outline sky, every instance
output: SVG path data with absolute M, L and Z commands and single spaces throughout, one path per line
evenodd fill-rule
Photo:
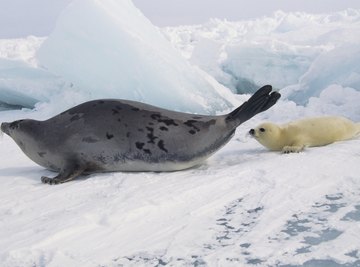
M 133 0 L 134 4 L 156 25 L 161 27 L 166 26 L 174 26 L 190 24 L 200 24 L 205 22 L 212 18 L 218 18 L 232 20 L 241 20 L 270 15 L 275 11 L 280 9 L 284 11 L 303 11 L 313 13 L 321 13 L 342 10 L 348 8 L 360 8 L 360 0 L 300 0 L 252 0 L 251 3 L 247 0 Z M 47 36 L 51 32 L 55 25 L 56 20 L 61 11 L 71 0 L 0 0 L 0 38 L 18 38 L 25 37 L 29 35 L 42 36 Z

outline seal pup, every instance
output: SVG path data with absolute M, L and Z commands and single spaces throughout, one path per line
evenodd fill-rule
M 280 125 L 269 122 L 262 123 L 254 129 L 250 129 L 249 134 L 255 138 L 258 142 L 267 148 L 274 151 L 281 151 L 284 153 L 300 152 L 306 147 L 310 147 L 323 146 L 337 141 L 348 140 L 360 135 L 360 123 L 355 123 L 347 118 L 336 116 L 325 116 L 321 117 L 307 118 Z
M 185 169 L 199 164 L 227 143 L 234 134 L 235 128 L 255 115 L 268 109 L 275 104 L 280 97 L 279 92 L 272 92 L 272 87 L 268 85 L 259 89 L 251 98 L 229 114 L 217 116 L 198 115 L 172 111 L 134 101 L 110 99 L 96 100 L 83 103 L 45 121 L 39 121 L 27 119 L 1 124 L 1 130 L 12 138 L 29 158 L 38 164 L 50 170 L 60 172 L 55 178 L 41 177 L 43 183 L 54 184 L 63 183 L 74 179 L 83 173 L 88 173 L 114 171 L 173 171 Z

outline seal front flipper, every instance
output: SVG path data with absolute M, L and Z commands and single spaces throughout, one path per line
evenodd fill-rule
M 286 154 L 293 153 L 298 153 L 304 150 L 305 149 L 305 145 L 294 145 L 290 146 L 284 146 L 282 150 L 282 153 Z
M 49 185 L 64 183 L 75 179 L 83 173 L 85 169 L 85 166 L 81 166 L 80 164 L 70 164 L 65 167 L 65 168 L 61 170 L 59 174 L 53 178 L 51 178 L 44 176 L 41 177 L 41 181 L 46 184 L 51 184 Z

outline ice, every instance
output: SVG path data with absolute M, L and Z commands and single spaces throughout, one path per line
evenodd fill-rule
M 41 66 L 70 82 L 79 90 L 90 94 L 89 98 L 119 98 L 135 100 L 159 106 L 176 110 L 206 113 L 212 113 L 230 108 L 231 94 L 222 94 L 226 89 L 208 82 L 207 74 L 201 72 L 196 68 L 191 66 L 169 42 L 162 34 L 159 29 L 152 25 L 133 4 L 130 0 L 119 1 L 109 0 L 102 1 L 88 0 L 76 0 L 60 16 L 54 31 L 38 50 L 37 57 Z
M 282 88 L 287 85 L 297 83 L 300 74 L 306 71 L 311 63 L 312 58 L 297 52 L 298 51 L 272 51 L 260 45 L 253 44 L 251 45 L 236 45 L 228 47 L 225 52 L 227 53 L 228 57 L 223 63 L 223 72 L 230 74 L 233 78 L 231 83 L 236 93 L 250 93 L 255 91 L 258 84 L 267 84 L 270 80 L 276 88 Z
M 322 113 L 332 115 L 341 115 L 352 119 L 352 120 L 360 122 L 360 114 L 359 110 L 360 96 L 360 92 L 352 88 L 348 87 L 343 87 L 339 85 L 331 85 L 323 90 L 318 97 L 311 97 L 308 102 L 307 107 L 315 113 Z
M 334 84 L 359 90 L 359 57 L 360 35 L 360 10 L 349 9 L 344 11 L 327 14 L 310 14 L 298 12 L 286 13 L 281 11 L 275 12 L 272 16 L 259 18 L 255 20 L 233 22 L 215 19 L 203 25 L 177 27 L 164 29 L 165 36 L 181 51 L 184 56 L 194 62 L 234 92 L 241 93 L 253 92 L 262 84 L 271 83 L 275 88 L 284 89 L 284 96 L 302 105 L 306 104 L 310 97 L 318 97 L 321 91 Z M 208 56 L 209 48 L 212 53 Z
M 0 58 L 0 109 L 5 108 L 34 108 L 35 104 L 39 102 L 43 102 L 48 100 L 50 95 L 60 91 L 64 85 L 63 81 L 54 75 L 44 70 L 36 68 L 21 60 L 5 59 Z
M 360 39 L 358 45 L 344 45 L 322 54 L 313 62 L 309 69 L 299 80 L 297 87 L 302 88 L 299 90 L 291 91 L 292 86 L 283 90 L 290 100 L 292 100 L 300 104 L 306 104 L 310 97 L 319 96 L 322 91 L 330 85 L 335 84 L 341 85 L 345 87 L 350 87 L 360 92 L 360 66 L 358 63 L 360 60 Z
M 0 73 L 2 87 L 5 89 L 2 94 L 7 107 L 32 107 L 51 103 L 50 108 L 54 108 L 53 103 L 64 95 L 78 95 L 71 104 L 96 98 L 127 98 L 177 110 L 204 113 L 222 112 L 230 107 L 238 104 L 224 85 L 236 93 L 251 93 L 264 84 L 271 84 L 282 93 L 283 97 L 302 105 L 308 104 L 311 97 L 319 97 L 322 91 L 333 85 L 352 88 L 358 92 L 360 85 L 359 57 L 360 31 L 360 11 L 353 9 L 327 14 L 286 13 L 279 11 L 272 16 L 247 21 L 233 22 L 214 19 L 203 25 L 159 29 L 153 26 L 130 2 L 79 0 L 70 5 L 62 14 L 53 33 L 48 39 L 31 37 L 24 40 L 0 40 L 0 58 L 8 60 L 25 61 L 28 73 L 20 66 L 12 71 L 17 78 L 10 81 Z M 44 84 L 40 79 L 36 85 L 24 76 L 42 76 L 45 72 L 48 76 Z

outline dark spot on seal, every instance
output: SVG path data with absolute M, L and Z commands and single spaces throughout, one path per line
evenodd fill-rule
M 149 121 L 149 125 L 152 126 L 155 124 L 151 122 L 150 123 Z
M 161 115 L 159 114 L 152 114 L 150 117 L 154 120 L 159 120 L 161 117 Z
M 155 140 L 159 138 L 155 136 L 154 133 L 154 129 L 151 127 L 146 127 L 146 129 L 147 129 L 149 133 L 148 132 L 147 136 L 149 140 L 148 143 L 150 143 L 155 144 Z
M 138 129 L 139 132 L 144 132 L 144 129 Z
M 158 121 L 159 123 L 163 123 L 167 126 L 173 125 L 174 126 L 178 126 L 178 124 L 172 119 L 168 119 L 167 117 L 163 117 L 159 114 L 152 114 L 150 117 L 154 120 Z
M 43 158 L 47 153 L 45 152 L 38 152 L 38 155 Z
M 126 137 L 129 138 L 130 136 L 130 132 L 127 132 Z
M 194 130 L 190 130 L 189 133 L 193 135 L 197 132 Z
M 151 155 L 152 154 L 150 150 L 148 149 L 144 149 L 143 151 L 147 154 Z
M 165 148 L 164 143 L 164 142 L 165 141 L 161 140 L 158 142 L 158 146 L 159 148 L 167 153 L 169 151 Z
M 118 122 L 121 122 L 121 119 L 118 119 Z
M 193 116 L 192 118 L 196 120 L 203 118 L 200 116 Z
M 100 104 L 104 104 L 104 102 L 105 101 L 101 100 L 97 102 Z
M 197 131 L 201 131 L 200 130 L 196 125 L 193 125 L 199 121 L 193 120 L 189 120 L 185 122 L 184 121 L 184 125 L 185 125 L 192 128 Z
M 93 143 L 99 142 L 97 141 L 99 140 L 92 138 L 94 137 L 89 136 L 88 137 L 84 137 L 82 140 L 82 142 Z
M 111 139 L 115 136 L 113 134 L 109 134 L 107 131 L 106 135 L 107 139 Z
M 165 119 L 158 122 L 163 122 L 164 123 L 168 126 L 173 125 L 174 126 L 178 126 L 178 125 L 174 120 L 170 119 Z
M 131 109 L 136 112 L 140 110 L 141 109 L 135 107 L 133 108 Z
M 161 126 L 160 129 L 162 131 L 168 131 L 168 128 L 164 126 Z
M 116 107 L 117 110 L 122 110 L 122 107 L 118 105 Z
M 145 143 L 140 142 L 136 142 L 135 144 L 138 149 L 143 149 L 143 148 L 145 144 Z
M 75 115 L 71 117 L 70 119 L 71 123 L 73 121 L 75 121 L 80 119 L 80 116 L 79 115 Z
M 116 109 L 112 109 L 112 115 L 120 114 L 118 113 L 120 112 Z

